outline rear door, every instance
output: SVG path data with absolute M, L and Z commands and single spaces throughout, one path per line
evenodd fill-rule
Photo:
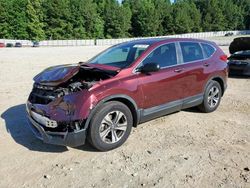
M 205 74 L 206 70 L 209 66 L 209 62 L 204 60 L 205 59 L 202 48 L 199 42 L 195 42 L 187 41 L 189 42 L 184 41 L 186 42 L 179 42 L 179 47 L 181 52 L 182 64 L 183 75 L 182 80 L 183 85 L 182 98 L 185 99 L 202 94 L 203 93 L 203 89 L 204 83 L 207 79 L 207 75 Z

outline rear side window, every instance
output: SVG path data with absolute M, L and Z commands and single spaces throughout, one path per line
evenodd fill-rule
M 172 66 L 177 64 L 177 55 L 176 50 L 175 43 L 170 43 L 161 46 L 157 48 L 152 52 L 147 57 L 142 63 L 144 65 L 148 63 L 155 63 L 159 64 L 161 68 Z
M 191 42 L 181 42 L 180 44 L 182 52 L 184 63 L 195 61 L 201 60 L 204 59 L 204 58 L 201 46 L 200 47 L 199 43 Z
M 210 57 L 214 54 L 215 50 L 215 48 L 208 44 L 205 44 L 203 43 L 201 44 L 205 54 L 204 53 L 205 57 L 205 58 L 209 58 Z

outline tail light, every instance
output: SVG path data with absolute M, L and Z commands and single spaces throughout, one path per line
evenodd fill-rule
M 220 56 L 220 60 L 221 60 L 225 62 L 227 62 L 228 58 L 228 56 L 226 55 L 222 55 Z

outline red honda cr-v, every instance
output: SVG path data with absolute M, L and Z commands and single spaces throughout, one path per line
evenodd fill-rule
M 143 122 L 183 109 L 198 106 L 202 112 L 213 112 L 219 105 L 223 94 L 227 86 L 227 78 L 228 72 L 227 57 L 217 45 L 209 41 L 190 39 L 147 39 L 128 42 L 116 45 L 108 49 L 86 62 L 72 65 L 64 65 L 48 68 L 34 78 L 35 83 L 27 103 L 28 116 L 31 128 L 37 137 L 47 143 L 76 147 L 84 144 L 86 136 L 95 148 L 104 151 L 113 149 L 121 145 L 127 140 L 132 128 Z

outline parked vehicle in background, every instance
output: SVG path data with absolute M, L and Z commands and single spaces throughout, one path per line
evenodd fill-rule
M 146 39 L 127 42 L 113 46 L 86 62 L 72 65 L 64 65 L 48 68 L 34 78 L 35 83 L 27 102 L 27 109 L 30 126 L 36 136 L 46 143 L 71 146 L 84 145 L 86 137 L 94 147 L 102 151 L 106 151 L 119 147 L 127 140 L 132 128 L 143 122 L 183 109 L 198 106 L 201 111 L 208 113 L 216 110 L 227 87 L 227 78 L 228 72 L 227 57 L 216 44 L 205 40 L 187 39 Z
M 22 47 L 22 43 L 18 42 L 16 42 L 15 45 L 15 47 L 19 47 L 18 48 Z
M 7 42 L 6 47 L 11 48 L 14 46 L 12 43 L 8 43 Z
M 250 37 L 240 37 L 240 38 L 233 39 L 235 40 L 230 44 L 229 50 L 232 55 L 228 58 L 229 62 L 228 61 L 229 67 L 229 71 L 230 75 L 235 75 L 250 76 Z
M 0 43 L 0 48 L 4 48 L 5 47 L 5 43 Z
M 233 36 L 235 34 L 232 32 L 228 32 L 230 33 L 226 33 L 225 36 Z
M 33 44 L 32 48 L 33 47 L 39 47 L 40 45 L 38 41 L 34 41 Z

